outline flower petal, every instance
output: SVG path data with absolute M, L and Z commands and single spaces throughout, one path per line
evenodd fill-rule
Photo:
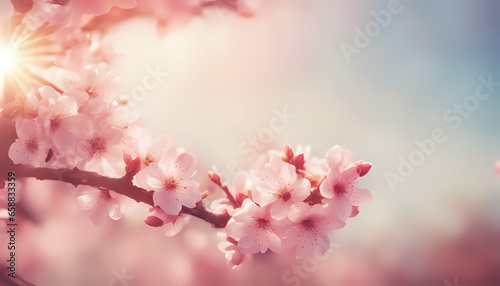
M 147 184 L 154 190 L 161 190 L 165 188 L 164 182 L 166 178 L 165 174 L 163 172 L 160 167 L 156 164 L 151 164 L 144 170 Z
M 341 180 L 343 184 L 349 184 L 356 181 L 355 180 L 359 177 L 359 175 L 357 171 L 357 167 L 354 165 L 353 165 L 341 173 Z
M 346 197 L 351 204 L 355 206 L 359 206 L 367 203 L 371 201 L 372 197 L 372 196 L 371 192 L 367 189 L 359 187 L 354 187 L 350 192 L 350 194 L 346 196 Z
M 330 180 L 325 180 L 320 186 L 320 192 L 323 197 L 330 199 L 334 197 L 334 188 Z
M 95 205 L 96 206 L 92 208 L 91 213 L 91 220 L 94 224 L 95 225 L 100 225 L 108 216 L 108 203 L 104 202 L 100 202 Z
M 37 123 L 33 120 L 25 119 L 18 119 L 16 123 L 16 135 L 17 133 L 19 139 L 24 140 L 28 140 L 34 137 L 36 137 L 40 128 Z
M 118 220 L 120 219 L 122 214 L 121 213 L 119 205 L 117 202 L 110 202 L 109 205 L 108 209 L 110 218 L 114 220 Z
M 269 230 L 265 231 L 265 238 L 267 242 L 269 249 L 276 253 L 280 253 L 282 249 L 282 242 L 280 238 L 273 232 Z
M 197 202 L 201 200 L 201 194 L 198 190 L 196 186 L 198 184 L 194 184 L 190 183 L 192 184 L 186 186 L 180 185 L 176 188 L 177 196 L 179 202 L 183 205 L 190 208 L 194 208 L 195 207 Z
M 243 238 L 248 232 L 248 225 L 244 223 L 240 223 L 236 222 L 232 219 L 227 225 L 225 230 L 228 235 L 229 236 L 237 240 L 239 240 Z
M 298 223 L 305 219 L 311 207 L 306 203 L 303 202 L 299 202 L 294 204 L 290 207 L 289 215 L 288 213 L 288 218 L 292 221 L 296 223 Z
M 334 197 L 333 199 L 333 203 L 337 212 L 339 218 L 343 221 L 345 221 L 350 215 L 352 211 L 352 205 L 346 200 L 342 198 L 338 197 Z
M 178 168 L 177 175 L 176 177 L 180 179 L 186 179 L 192 177 L 196 171 L 197 161 L 196 163 L 196 158 L 192 155 L 187 153 L 183 153 L 178 156 L 176 160 L 176 164 Z
M 178 199 L 177 200 L 177 195 L 175 191 L 170 191 L 164 190 L 166 191 L 155 191 L 153 195 L 153 201 L 155 206 L 159 206 L 165 213 L 172 215 L 177 215 L 181 212 L 182 206 Z
M 328 150 L 325 157 L 329 168 L 338 168 L 338 166 L 342 159 L 342 155 L 341 153 L 342 147 L 338 145 L 337 145 L 332 148 L 333 149 Z
M 287 217 L 289 212 L 290 206 L 290 204 L 286 202 L 281 199 L 278 199 L 271 207 L 270 212 L 272 217 L 278 220 L 281 220 Z
M 12 160 L 14 164 L 29 164 L 28 155 L 28 151 L 24 148 L 23 143 L 18 140 L 15 142 L 10 146 L 8 154 L 10 159 Z

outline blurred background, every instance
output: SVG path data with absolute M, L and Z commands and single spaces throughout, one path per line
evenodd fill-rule
M 272 255 L 256 255 L 234 270 L 225 265 L 224 255 L 217 248 L 218 239 L 215 230 L 193 218 L 177 237 L 171 238 L 143 224 L 133 206 L 120 222 L 97 228 L 73 205 L 58 203 L 30 188 L 33 212 L 45 217 L 46 224 L 28 229 L 19 236 L 21 248 L 37 254 L 19 262 L 20 269 L 33 267 L 32 279 L 58 285 L 122 285 L 108 281 L 124 270 L 135 277 L 128 285 L 223 285 L 398 286 L 405 285 L 500 286 L 500 177 L 493 172 L 494 163 L 500 158 L 500 86 L 481 89 L 492 94 L 487 100 L 473 99 L 482 78 L 500 82 L 500 33 L 500 2 L 492 0 L 468 1 L 392 0 L 274 0 L 261 3 L 254 18 L 243 18 L 221 9 L 212 9 L 187 24 L 172 27 L 166 38 L 158 38 L 152 20 L 132 20 L 116 28 L 107 39 L 124 58 L 115 64 L 123 81 L 122 92 L 128 93 L 143 80 L 149 69 L 158 69 L 169 74 L 136 105 L 142 116 L 141 123 L 156 136 L 166 134 L 199 158 L 207 171 L 213 165 L 231 179 L 235 166 L 245 168 L 253 158 L 242 150 L 251 147 L 251 137 L 268 136 L 252 149 L 259 151 L 269 147 L 280 150 L 285 145 L 311 145 L 313 156 L 323 157 L 327 150 L 337 144 L 352 150 L 356 159 L 374 163 L 371 171 L 361 183 L 373 192 L 373 201 L 342 229 L 332 234 L 334 249 L 325 258 L 305 261 Z M 435 142 L 432 152 L 421 153 L 416 142 L 429 141 L 435 129 L 440 129 L 445 142 Z M 285 110 L 291 117 L 280 131 L 268 133 L 272 119 Z M 384 25 L 372 25 L 382 10 L 389 11 L 389 7 L 398 7 Z M 361 30 L 366 34 L 367 24 L 370 29 L 362 47 L 355 46 Z M 405 160 L 413 167 L 405 175 L 400 173 Z M 423 155 L 415 165 L 410 157 L 419 152 Z M 347 45 L 355 52 L 346 56 L 342 48 Z M 460 114 L 457 105 L 469 107 Z

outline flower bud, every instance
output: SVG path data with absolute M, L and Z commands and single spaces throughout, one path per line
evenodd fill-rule
M 242 204 L 245 199 L 249 198 L 249 196 L 243 193 L 237 193 L 236 196 L 236 201 L 240 204 Z
M 304 154 L 300 154 L 296 156 L 291 160 L 290 159 L 289 163 L 295 166 L 297 170 L 305 170 L 305 161 Z
M 283 158 L 285 162 L 290 162 L 294 157 L 294 153 L 290 146 L 289 145 L 285 145 L 284 152 L 284 158 Z
M 207 196 L 208 198 L 209 192 L 207 191 L 205 191 L 201 193 L 201 199 L 205 199 Z
M 132 160 L 132 156 L 126 151 L 124 151 L 123 154 L 123 159 L 126 165 L 130 164 L 130 163 Z
M 223 186 L 222 185 L 221 179 L 219 175 L 213 172 L 209 171 L 208 172 L 208 176 L 212 182 L 213 182 L 217 185 L 219 186 Z
M 370 170 L 373 164 L 361 161 L 357 163 L 356 164 L 356 168 L 357 172 L 361 178 L 362 177 L 365 176 Z
M 126 167 L 126 171 L 127 175 L 132 176 L 136 175 L 141 169 L 141 159 L 138 157 L 136 158 L 128 163 L 127 163 Z
M 159 227 L 163 226 L 164 222 L 159 218 L 155 216 L 148 216 L 144 221 L 146 224 L 152 227 Z

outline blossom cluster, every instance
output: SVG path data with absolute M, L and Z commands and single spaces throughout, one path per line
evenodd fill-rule
M 213 206 L 219 211 L 227 212 L 232 216 L 222 236 L 227 239 L 220 246 L 231 264 L 238 265 L 247 254 L 265 253 L 269 250 L 278 253 L 291 250 L 298 259 L 310 256 L 317 250 L 324 254 L 330 247 L 330 241 L 327 233 L 332 230 L 343 228 L 348 218 L 356 216 L 359 212 L 358 207 L 372 200 L 370 190 L 358 186 L 359 178 L 367 174 L 372 164 L 361 161 L 354 163 L 351 151 L 337 145 L 327 152 L 325 158 L 309 158 L 310 148 L 296 156 L 290 147 L 286 145 L 283 157 L 271 150 L 267 164 L 248 173 L 242 172 L 235 179 L 232 195 L 235 199 L 235 203 L 225 200 L 217 201 Z M 211 177 L 214 183 L 226 189 L 216 174 L 212 172 Z

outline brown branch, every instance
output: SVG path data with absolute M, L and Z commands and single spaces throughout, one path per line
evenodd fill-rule
M 132 184 L 130 173 L 120 178 L 112 178 L 104 176 L 94 172 L 83 171 L 76 168 L 72 169 L 33 168 L 28 166 L 17 165 L 13 170 L 18 178 L 23 178 L 32 177 L 41 180 L 49 180 L 60 181 L 72 184 L 75 186 L 84 185 L 111 190 L 131 198 L 139 203 L 143 203 L 154 206 L 153 197 L 153 191 L 149 191 Z M 215 214 L 210 212 L 205 209 L 202 202 L 199 202 L 196 207 L 191 209 L 186 207 L 182 208 L 181 213 L 191 215 L 199 218 L 211 224 L 217 228 L 224 228 L 230 217 L 227 213 L 221 214 Z
M 83 171 L 76 168 L 72 169 L 62 169 L 36 168 L 24 165 L 14 165 L 8 156 L 8 151 L 11 144 L 15 141 L 16 135 L 13 121 L 6 120 L 0 116 L 0 132 L 2 132 L 0 139 L 0 184 L 7 179 L 7 173 L 13 171 L 18 178 L 26 178 L 31 177 L 40 180 L 47 180 L 60 181 L 72 184 L 76 186 L 80 185 L 84 185 L 111 190 L 131 198 L 140 203 L 141 202 L 149 205 L 154 206 L 153 197 L 153 191 L 149 191 L 133 185 L 132 180 L 135 173 L 127 173 L 124 177 L 118 178 L 112 178 L 104 176 L 94 172 Z M 225 228 L 230 217 L 227 213 L 221 214 L 214 214 L 205 209 L 202 202 L 198 202 L 195 208 L 190 209 L 186 207 L 182 208 L 181 213 L 197 217 L 211 224 L 217 228 Z

